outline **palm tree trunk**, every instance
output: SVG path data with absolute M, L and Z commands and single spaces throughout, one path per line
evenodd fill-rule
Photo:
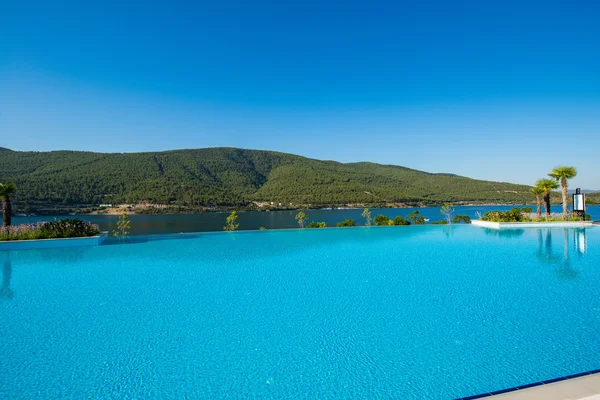
M 536 195 L 537 211 L 537 218 L 541 218 L 542 198 L 538 195 Z
M 10 199 L 8 196 L 4 196 L 2 200 L 3 216 L 3 222 L 4 226 L 9 226 L 11 225 L 12 215 L 12 207 Z
M 568 186 L 566 178 L 562 178 L 561 181 L 562 196 L 563 206 L 563 219 L 567 220 L 568 212 L 568 207 L 567 192 Z
M 549 217 L 550 215 L 550 206 L 551 208 L 550 201 L 550 192 L 544 194 L 544 199 L 546 212 L 546 216 Z

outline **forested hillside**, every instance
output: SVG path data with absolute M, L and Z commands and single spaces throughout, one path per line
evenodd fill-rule
M 476 180 L 449 174 L 433 174 L 397 166 L 368 163 L 343 163 L 316 160 L 284 153 L 228 148 L 216 148 L 145 153 L 101 153 L 66 151 L 40 152 L 21 152 L 0 148 L 0 182 L 15 182 L 19 188 L 14 200 L 17 207 L 34 209 L 44 206 L 80 207 L 104 204 L 147 202 L 195 207 L 244 207 L 255 201 L 281 203 L 295 207 L 338 205 L 361 203 L 382 205 L 395 203 L 412 204 L 439 204 L 446 201 L 453 202 L 523 203 L 533 201 L 527 186 Z

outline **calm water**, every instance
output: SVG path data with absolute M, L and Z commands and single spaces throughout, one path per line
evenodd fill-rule
M 496 231 L 457 225 L 220 233 L 185 235 L 169 240 L 139 237 L 131 244 L 112 244 L 89 248 L 0 253 L 3 277 L 0 304 L 0 398 L 350 398 L 451 399 L 600 368 L 600 295 L 600 228 Z
M 131 217 L 131 235 L 137 235 L 190 232 L 222 231 L 228 213 L 205 213 L 203 214 L 181 215 L 136 215 Z M 298 211 L 275 211 L 273 212 L 245 212 L 239 213 L 240 230 L 255 230 L 262 226 L 268 229 L 297 228 L 298 226 L 295 216 Z M 324 221 L 329 226 L 333 226 L 346 219 L 354 219 L 358 225 L 363 225 L 362 209 L 350 209 L 346 210 L 310 210 L 306 211 L 311 221 Z M 456 208 L 455 215 L 467 215 L 472 218 L 476 218 L 478 213 L 493 210 L 509 210 L 514 206 L 465 206 Z M 97 216 L 77 216 L 79 218 L 99 224 L 101 229 L 111 232 L 115 229 L 118 216 Z M 414 208 L 400 209 L 371 209 L 373 219 L 378 213 L 393 218 L 398 215 L 408 218 L 408 213 L 418 209 Z M 418 208 L 421 214 L 432 221 L 443 219 L 438 207 Z M 60 217 L 15 217 L 13 224 L 36 222 L 40 220 L 51 220 L 55 218 L 68 218 L 64 216 Z M 596 220 L 600 220 L 600 206 L 589 206 L 588 213 Z M 562 212 L 562 206 L 556 206 L 552 208 L 552 212 Z

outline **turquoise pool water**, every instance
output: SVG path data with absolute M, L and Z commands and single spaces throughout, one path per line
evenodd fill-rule
M 357 398 L 452 399 L 600 368 L 600 228 L 574 229 L 492 231 L 470 226 L 424 226 L 251 232 L 184 235 L 176 239 L 148 240 L 142 237 L 129 244 L 111 244 L 98 247 L 0 253 L 3 277 L 0 302 L 0 398 Z

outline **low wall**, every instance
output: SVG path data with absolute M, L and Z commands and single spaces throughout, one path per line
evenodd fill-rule
M 86 246 L 96 246 L 101 244 L 107 236 L 108 232 L 101 232 L 100 234 L 92 237 L 68 238 L 52 239 L 30 240 L 4 241 L 0 242 L 0 251 L 7 251 L 24 250 L 37 249 L 60 248 Z
M 478 220 L 472 220 L 470 224 L 477 226 L 494 229 L 502 229 L 509 228 L 513 229 L 518 228 L 572 228 L 589 227 L 593 226 L 593 222 L 589 221 L 576 221 L 554 222 L 494 222 Z

